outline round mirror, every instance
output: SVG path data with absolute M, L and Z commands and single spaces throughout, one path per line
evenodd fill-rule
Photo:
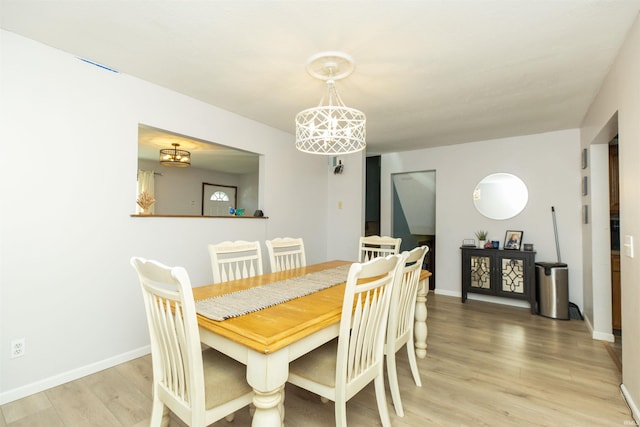
M 506 173 L 498 173 L 487 176 L 478 183 L 473 193 L 473 200 L 476 208 L 480 213 L 489 218 L 499 220 L 508 219 L 514 217 L 522 211 L 526 205 L 528 200 L 528 191 L 526 185 L 521 179 L 514 175 Z

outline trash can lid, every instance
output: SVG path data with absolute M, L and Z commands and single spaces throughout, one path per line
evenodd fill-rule
M 567 268 L 567 264 L 563 263 L 555 262 L 536 262 L 535 265 L 544 268 L 546 277 L 551 275 L 551 273 L 552 269 L 557 268 Z
M 567 264 L 565 263 L 553 262 L 536 262 L 535 264 L 545 268 L 560 268 L 567 267 Z

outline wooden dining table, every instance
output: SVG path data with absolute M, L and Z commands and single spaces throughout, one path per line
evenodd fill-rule
M 288 375 L 288 368 L 290 362 L 338 336 L 345 286 L 345 282 L 311 294 L 253 312 L 221 321 L 212 320 L 198 313 L 198 320 L 201 342 L 247 365 L 247 382 L 253 388 L 255 411 L 251 426 L 268 427 L 282 426 L 284 418 L 283 391 Z M 351 261 L 331 261 L 295 269 L 248 278 L 193 288 L 194 297 L 196 301 L 269 284 L 352 263 Z M 416 344 L 416 353 L 420 358 L 422 350 L 426 354 L 426 304 L 416 311 L 416 318 L 423 322 L 416 330 L 425 342 Z M 428 290 L 428 285 L 421 284 L 422 291 Z M 428 275 L 423 278 L 428 280 Z

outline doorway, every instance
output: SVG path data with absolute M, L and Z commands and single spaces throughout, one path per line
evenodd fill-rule
M 611 218 L 616 218 L 616 214 L 619 210 L 619 197 L 617 189 L 618 173 L 610 153 L 610 145 L 618 145 L 618 116 L 616 111 L 586 148 L 588 164 L 582 166 L 589 180 L 588 195 L 583 197 L 584 206 L 588 206 L 590 215 L 587 222 L 583 217 L 583 236 L 585 292 L 586 316 L 590 319 L 593 339 L 605 341 L 605 345 L 621 373 L 622 368 L 621 359 L 622 339 L 614 334 L 613 318 L 614 300 L 612 279 L 616 278 L 615 263 L 611 257 L 617 253 L 613 248 L 616 244 L 616 239 L 612 237 Z M 615 148 L 611 153 L 615 156 Z
M 381 188 L 380 184 L 381 174 L 381 156 L 371 156 L 366 158 L 365 200 L 365 227 L 364 236 L 380 235 L 380 194 Z
M 433 273 L 428 283 L 431 290 L 435 289 L 436 279 L 435 261 L 436 257 L 436 196 L 436 171 L 421 171 L 392 174 L 392 222 L 391 227 L 393 236 L 402 238 L 401 251 L 410 250 L 418 246 L 426 245 L 430 248 L 426 256 L 423 268 Z
M 202 207 L 201 212 L 202 216 L 228 216 L 232 214 L 231 209 L 235 209 L 237 206 L 237 187 L 233 186 L 221 185 L 202 182 Z
M 622 328 L 621 305 L 621 286 L 620 263 L 620 223 L 619 212 L 620 208 L 619 187 L 618 148 L 618 136 L 616 135 L 609 143 L 608 151 L 609 169 L 609 203 L 611 243 L 611 294 L 612 332 L 614 336 L 614 341 L 611 347 L 616 364 L 621 371 L 622 363 Z

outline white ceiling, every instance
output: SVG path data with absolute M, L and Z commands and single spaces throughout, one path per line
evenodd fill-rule
M 249 152 L 221 145 L 165 130 L 142 124 L 138 124 L 138 158 L 158 162 L 160 149 L 171 149 L 173 143 L 179 144 L 179 148 L 191 152 L 191 166 L 196 168 L 213 170 L 219 172 L 235 174 L 246 174 L 257 173 L 259 169 L 259 155 Z
M 319 103 L 325 84 L 305 73 L 306 58 L 321 51 L 340 51 L 353 55 L 357 67 L 351 76 L 336 83 L 345 104 L 366 112 L 368 153 L 382 153 L 578 127 L 640 9 L 640 0 L 554 0 L 292 1 L 246 0 L 218 1 L 70 1 L 0 0 L 2 28 L 259 121 L 293 134 L 295 113 Z

